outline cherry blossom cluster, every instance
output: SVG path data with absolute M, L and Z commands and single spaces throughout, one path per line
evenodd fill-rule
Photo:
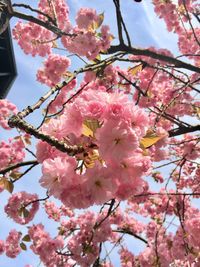
M 18 22 L 13 30 L 13 35 L 14 39 L 16 39 L 19 45 L 24 52 L 26 54 L 30 54 L 33 56 L 39 55 L 39 56 L 43 57 L 50 53 L 53 46 L 53 43 L 50 41 L 54 39 L 54 34 L 50 31 L 34 23 L 30 22 L 26 23 Z
M 42 186 L 48 189 L 49 193 L 55 197 L 59 198 L 66 206 L 80 208 L 87 207 L 93 204 L 101 204 L 115 196 L 121 199 L 125 199 L 132 194 L 140 191 L 143 184 L 142 175 L 150 170 L 151 162 L 149 157 L 143 155 L 143 151 L 140 147 L 140 140 L 145 134 L 148 127 L 148 116 L 139 108 L 132 105 L 127 96 L 121 93 L 108 93 L 101 86 L 101 91 L 96 91 L 89 89 L 85 91 L 70 104 L 67 105 L 63 113 L 60 117 L 52 119 L 47 123 L 42 126 L 42 130 L 45 134 L 52 135 L 60 140 L 67 137 L 70 144 L 77 144 L 81 142 L 88 152 L 85 156 L 79 155 L 75 158 L 70 157 L 45 143 L 40 141 L 37 146 L 37 157 L 39 162 L 42 162 L 42 171 L 43 175 L 40 180 Z M 94 136 L 84 136 L 84 122 L 89 121 L 97 126 Z M 87 162 L 95 155 L 96 159 L 92 167 L 87 168 Z M 79 167 L 80 164 L 86 168 Z M 96 147 L 96 150 L 89 147 Z
M 101 52 L 107 51 L 113 38 L 111 34 L 108 26 L 106 25 L 101 26 L 103 19 L 103 14 L 98 15 L 94 9 L 85 8 L 81 8 L 78 12 L 76 17 L 76 21 L 77 25 L 73 29 L 74 38 L 64 36 L 61 38 L 63 46 L 70 52 L 77 54 L 81 56 L 85 56 L 89 59 L 95 59 L 99 54 Z M 97 31 L 100 26 L 99 32 Z
M 23 192 L 16 193 L 12 195 L 9 199 L 7 204 L 5 207 L 5 211 L 9 217 L 10 217 L 17 223 L 22 224 L 26 224 L 30 222 L 34 217 L 39 208 L 39 205 L 38 198 L 37 194 L 30 194 L 26 192 L 22 191 Z
M 87 8 L 81 8 L 78 12 L 76 18 L 76 22 L 79 29 L 86 29 L 86 31 L 90 27 L 92 28 L 94 24 L 98 24 L 100 19 L 100 18 L 97 14 L 96 10 Z
M 177 207 L 178 205 L 180 211 L 182 211 L 185 207 L 185 209 L 189 209 L 191 206 L 190 200 L 186 199 L 184 201 L 184 205 L 186 206 L 183 206 L 183 198 L 181 195 L 177 197 L 176 195 L 169 195 L 175 193 L 174 190 L 170 190 L 168 195 L 167 195 L 163 192 L 165 192 L 164 188 L 161 188 L 158 195 L 154 195 L 154 192 L 149 192 L 150 196 L 147 195 L 147 196 L 142 199 L 143 198 L 141 198 L 139 203 L 137 203 L 135 199 L 129 199 L 129 203 L 132 211 L 133 211 L 145 217 L 148 216 L 155 218 L 165 213 L 168 215 L 171 215 L 176 214 L 177 216 Z
M 3 254 L 5 252 L 7 257 L 13 258 L 17 257 L 17 255 L 21 252 L 21 248 L 20 247 L 19 242 L 21 238 L 21 233 L 16 231 L 15 229 L 14 229 L 10 231 L 8 237 L 7 237 L 5 242 L 2 240 L 0 240 L 0 254 Z
M 192 140 L 192 135 L 190 134 L 185 134 L 182 142 L 178 140 L 177 140 L 174 142 L 180 145 L 178 146 L 174 146 L 174 148 L 173 148 L 180 157 L 189 159 L 190 160 L 195 160 L 199 158 L 200 154 L 200 145 L 198 141 L 198 139 Z
M 37 80 L 51 87 L 57 85 L 55 84 L 59 83 L 62 77 L 71 63 L 70 59 L 64 56 L 63 56 L 56 54 L 50 54 L 44 63 L 44 67 L 38 70 L 37 75 Z
M 108 239 L 108 238 L 111 233 L 111 229 L 109 223 L 102 223 L 100 228 L 96 231 L 95 232 L 93 237 L 92 230 L 94 226 L 95 221 L 95 217 L 93 213 L 89 212 L 88 212 L 83 215 L 79 216 L 79 217 L 77 221 L 79 223 L 80 231 L 72 237 L 70 239 L 68 243 L 68 247 L 70 251 L 72 251 L 73 254 L 72 259 L 79 263 L 80 265 L 84 267 L 88 266 L 94 262 L 98 254 L 99 247 L 99 243 L 104 241 Z M 100 221 L 101 217 L 99 217 Z
M 43 57 L 49 54 L 54 46 L 54 40 L 56 36 L 50 31 L 41 26 L 31 22 L 24 23 L 18 22 L 13 30 L 13 35 L 22 49 L 26 54 L 30 54 L 34 56 L 38 55 Z M 39 1 L 39 10 L 41 11 L 57 22 L 58 26 L 61 29 L 67 32 L 71 29 L 68 17 L 68 7 L 65 1 L 59 0 L 53 2 L 49 5 L 48 1 L 44 0 Z M 48 18 L 46 16 L 39 14 L 38 18 L 45 21 L 48 21 Z
M 8 143 L 4 141 L 1 141 L 0 144 L 0 169 L 2 169 L 7 167 L 10 165 L 21 162 L 24 159 L 25 155 L 24 148 L 24 144 L 21 138 L 17 138 L 15 139 L 9 138 Z
M 193 59 L 197 65 L 199 61 L 199 56 L 194 56 L 199 54 L 199 43 L 198 39 L 199 33 L 199 28 L 194 26 L 192 13 L 199 13 L 199 4 L 196 3 L 196 0 L 186 1 L 181 0 L 177 2 L 169 0 L 171 1 L 154 0 L 153 2 L 155 11 L 160 18 L 163 18 L 166 24 L 168 31 L 174 31 L 178 36 L 178 44 L 180 51 L 191 59 Z M 191 27 L 192 24 L 192 29 Z
M 18 111 L 16 106 L 9 101 L 5 99 L 0 100 L 0 126 L 7 130 L 11 129 L 10 128 L 7 123 L 10 116 L 17 113 Z
M 60 221 L 62 216 L 64 216 L 73 217 L 74 215 L 74 211 L 69 208 L 63 205 L 61 207 L 57 207 L 55 203 L 51 201 L 46 201 L 45 204 L 45 211 L 47 214 L 49 216 L 47 217 L 56 221 Z
M 198 28 L 196 28 L 192 30 L 187 30 L 187 33 L 184 32 L 186 31 L 182 31 L 179 35 L 179 39 L 178 44 L 180 50 L 182 54 L 188 55 L 189 58 L 194 60 L 194 61 L 198 66 L 200 50 L 199 42 L 197 40 L 199 39 L 197 39 L 200 34 L 200 29 Z M 195 31 L 195 36 L 194 34 Z
M 52 32 L 45 28 L 41 26 L 31 22 L 23 23 L 19 21 L 13 30 L 13 36 L 17 41 L 19 45 L 26 54 L 30 54 L 33 56 L 40 55 L 38 56 L 44 57 L 50 53 L 55 44 L 54 41 L 56 36 Z M 38 3 L 39 10 L 47 15 L 58 24 L 59 28 L 67 32 L 69 31 L 71 27 L 69 22 L 68 15 L 68 7 L 65 2 L 61 0 L 57 0 L 50 4 L 46 1 L 43 0 Z M 49 22 L 49 18 L 39 13 L 38 16 L 39 19 Z
M 168 131 L 172 125 L 169 121 L 163 121 L 161 117 L 158 119 L 157 113 L 161 110 L 165 107 L 164 112 L 171 115 L 176 114 L 177 117 L 181 117 L 185 115 L 191 115 L 194 113 L 194 109 L 192 108 L 191 103 L 194 99 L 191 88 L 189 87 L 183 87 L 183 83 L 179 83 L 174 79 L 170 76 L 174 73 L 168 73 L 156 70 L 155 68 L 146 67 L 136 75 L 139 80 L 138 85 L 144 95 L 141 95 L 140 91 L 135 91 L 133 98 L 137 101 L 138 99 L 138 105 L 141 107 L 149 107 L 153 108 L 156 106 L 157 108 L 151 116 L 152 119 L 158 120 L 157 125 L 163 127 Z M 178 76 L 178 78 L 185 82 L 185 77 Z
M 57 227 L 57 233 L 52 237 L 41 223 L 28 225 L 28 229 L 25 235 L 15 229 L 10 231 L 5 241 L 0 240 L 0 254 L 4 254 L 13 259 L 23 250 L 27 249 L 25 242 L 30 242 L 30 249 L 39 257 L 42 264 L 49 267 L 72 267 L 76 265 L 83 267 L 93 266 L 114 267 L 109 258 L 114 249 L 118 250 L 121 266 L 162 267 L 200 267 L 200 243 L 199 239 L 200 221 L 200 210 L 193 205 L 193 200 L 199 200 L 200 167 L 199 163 L 200 149 L 198 136 L 193 133 L 194 128 L 189 120 L 199 116 L 199 101 L 195 99 L 199 84 L 199 73 L 183 71 L 185 65 L 197 70 L 199 66 L 199 30 L 193 22 L 196 14 L 198 20 L 199 4 L 194 0 L 153 0 L 155 13 L 166 22 L 167 30 L 177 34 L 179 51 L 195 64 L 186 63 L 182 64 L 168 49 L 149 47 L 143 55 L 130 55 L 126 41 L 127 34 L 125 26 L 118 9 L 119 46 L 110 47 L 113 37 L 108 26 L 103 24 L 105 15 L 91 8 L 81 8 L 76 14 L 74 26 L 70 19 L 70 10 L 65 0 L 40 0 L 38 6 L 39 11 L 35 18 L 40 24 L 18 22 L 13 31 L 14 37 L 24 52 L 31 55 L 44 57 L 43 66 L 37 71 L 37 81 L 57 90 L 56 96 L 47 105 L 43 122 L 39 128 L 23 127 L 28 133 L 31 129 L 35 136 L 44 136 L 37 142 L 35 151 L 28 150 L 35 158 L 25 163 L 25 142 L 30 136 L 19 137 L 0 142 L 0 192 L 6 189 L 5 181 L 16 189 L 14 181 L 18 183 L 25 173 L 38 164 L 41 168 L 40 185 L 47 190 L 47 197 L 41 198 L 36 194 L 23 191 L 12 193 L 4 209 L 7 216 L 17 223 L 24 225 L 31 222 L 39 209 L 39 202 L 43 201 L 43 207 L 48 217 Z M 17 113 L 17 108 L 6 100 L 0 100 L 0 124 L 4 129 L 9 129 L 7 121 L 10 116 Z M 81 147 L 83 152 L 75 153 L 62 152 L 45 141 L 45 135 L 53 137 L 62 144 Z M 71 60 L 64 54 L 64 50 L 71 52 L 85 63 L 85 67 L 70 73 Z M 145 246 L 139 253 L 134 253 L 134 249 L 125 244 L 127 236 L 134 238 Z M 107 55 L 119 47 L 123 51 L 118 54 Z M 21 161 L 23 166 L 28 166 L 24 173 L 19 173 Z M 124 61 L 124 70 L 115 61 Z M 61 88 L 59 82 L 66 80 L 65 86 Z M 124 45 L 120 37 L 120 29 L 123 33 Z M 55 53 L 62 48 L 62 55 Z M 56 198 L 56 205 L 52 198 Z M 99 212 L 90 211 L 99 209 Z M 173 66 L 174 61 L 179 62 Z M 178 132 L 178 137 L 173 137 Z M 79 209 L 76 215 L 75 209 Z M 45 23 L 45 27 L 40 26 Z
M 67 36 L 63 35 L 61 39 L 63 46 L 70 52 L 77 54 L 81 56 L 85 56 L 89 59 L 94 59 L 98 56 L 100 52 L 104 52 L 108 49 L 113 38 L 107 25 L 101 26 L 103 19 L 103 14 L 98 15 L 94 9 L 82 8 L 78 13 L 76 19 L 77 26 L 72 27 L 69 21 L 69 9 L 64 0 L 57 0 L 50 4 L 47 0 L 41 0 L 39 4 L 39 10 L 47 15 L 56 23 L 58 27 L 66 33 L 71 33 Z M 25 24 L 21 22 L 18 22 L 13 31 L 14 38 L 18 41 L 19 44 L 26 54 L 31 54 L 32 56 L 39 55 L 43 57 L 51 53 L 52 48 L 58 46 L 54 41 L 56 36 L 51 31 L 31 22 Z M 49 19 L 43 15 L 37 15 L 41 20 L 48 21 Z
M 70 31 L 71 25 L 69 19 L 69 10 L 68 6 L 64 0 L 57 0 L 49 2 L 47 1 L 49 0 L 40 0 L 38 6 L 40 11 L 41 11 L 53 19 L 56 23 L 59 29 L 64 30 L 62 31 L 68 32 Z M 39 19 L 40 18 L 45 21 L 48 21 L 48 18 L 42 15 L 39 15 Z
M 120 256 L 121 266 L 124 267 L 130 267 L 135 265 L 134 255 L 126 249 L 124 248 L 123 247 L 120 251 Z
M 75 37 L 63 37 L 61 38 L 63 46 L 70 52 L 81 56 L 85 56 L 90 60 L 94 59 L 98 56 L 101 51 L 103 52 L 107 50 L 110 46 L 112 39 L 112 35 L 110 34 L 110 30 L 108 26 L 104 25 L 100 27 L 100 32 L 97 33 L 93 31 L 76 28 L 73 31 Z
M 176 4 L 175 5 L 174 1 L 153 0 L 154 8 L 155 11 L 159 17 L 164 19 L 167 26 L 167 30 L 169 31 L 173 31 L 177 32 L 181 29 L 180 22 L 181 24 L 179 14 Z
M 61 263 L 61 256 L 59 256 L 56 252 L 57 250 L 62 249 L 64 245 L 64 241 L 62 237 L 60 236 L 55 237 L 57 238 L 51 238 L 49 234 L 44 230 L 44 226 L 41 224 L 37 224 L 39 225 L 34 225 L 30 227 L 28 233 L 33 243 L 31 246 L 30 246 L 34 253 L 38 255 L 43 263 L 47 266 L 53 267 L 55 266 L 59 266 Z

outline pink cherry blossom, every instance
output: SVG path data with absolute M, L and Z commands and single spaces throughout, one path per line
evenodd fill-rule
M 16 106 L 7 100 L 6 99 L 4 100 L 0 100 L 0 126 L 4 128 L 5 129 L 9 130 L 11 128 L 8 125 L 7 121 L 11 115 L 16 114 L 18 111 Z
M 8 203 L 5 207 L 5 211 L 9 217 L 10 217 L 16 222 L 20 224 L 26 224 L 30 222 L 34 217 L 39 208 L 39 202 L 36 201 L 38 198 L 37 194 L 30 194 L 23 191 L 22 192 L 14 194 L 9 198 Z
M 98 141 L 100 157 L 101 156 L 104 160 L 109 161 L 117 161 L 125 157 L 129 156 L 131 152 L 138 148 L 139 144 L 138 139 L 134 131 L 130 128 L 128 124 L 124 122 L 120 122 L 113 120 L 109 120 L 105 122 L 101 128 L 97 130 L 96 137 Z
M 21 247 L 20 249 L 19 242 L 21 237 L 21 233 L 16 231 L 15 229 L 10 231 L 8 237 L 6 238 L 5 247 L 5 252 L 7 257 L 13 258 L 17 257 L 17 256 L 21 251 Z
M 112 196 L 116 189 L 116 185 L 114 179 L 112 179 L 112 175 L 107 169 L 98 165 L 91 169 L 87 169 L 87 170 L 83 177 L 83 186 L 82 184 L 84 194 L 86 195 L 86 198 L 88 198 L 91 204 L 90 205 L 94 204 L 93 203 L 97 204 L 101 204 L 108 200 L 112 198 Z
M 37 76 L 37 80 L 41 82 L 42 83 L 44 83 L 51 87 L 57 84 L 62 78 L 62 77 L 67 70 L 71 63 L 70 59 L 64 56 L 62 56 L 55 54 L 50 54 L 44 63 L 44 68 L 38 70 Z
M 41 185 L 47 189 L 48 189 L 49 194 L 54 196 L 55 197 L 59 198 L 64 190 L 71 184 L 76 175 L 75 171 L 76 167 L 76 163 L 75 159 L 74 159 L 67 156 L 63 157 L 57 157 L 54 159 L 48 159 L 43 162 L 42 171 L 43 174 L 40 180 Z

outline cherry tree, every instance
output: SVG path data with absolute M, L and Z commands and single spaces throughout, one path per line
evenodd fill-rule
M 113 255 L 119 254 L 120 266 L 137 267 L 200 266 L 200 208 L 194 204 L 199 203 L 200 191 L 200 148 L 198 132 L 200 128 L 198 123 L 200 102 L 198 98 L 200 79 L 200 6 L 196 0 L 151 0 L 155 13 L 166 25 L 167 31 L 176 35 L 179 54 L 175 55 L 169 49 L 152 47 L 144 48 L 135 46 L 126 23 L 126 15 L 123 11 L 123 0 L 110 0 L 114 9 L 99 13 L 90 7 L 82 7 L 72 20 L 67 0 L 39 0 L 36 6 L 8 1 L 1 1 L 1 11 L 6 13 L 6 23 L 13 18 L 19 19 L 12 31 L 13 37 L 25 54 L 31 55 L 36 58 L 43 58 L 43 63 L 36 73 L 36 80 L 41 84 L 46 85 L 47 91 L 34 103 L 24 103 L 24 109 L 20 110 L 8 100 L 0 100 L 0 124 L 5 130 L 19 134 L 9 139 L 0 141 L 0 191 L 6 190 L 11 194 L 4 204 L 4 212 L 13 222 L 24 226 L 22 231 L 15 227 L 9 231 L 5 240 L 0 240 L 0 253 L 14 259 L 25 250 L 32 250 L 44 266 L 53 267 L 91 266 L 114 267 Z M 44 195 L 37 194 L 37 189 L 29 187 L 29 191 L 17 191 L 15 187 L 19 183 L 31 183 L 26 179 L 36 167 L 41 169 L 38 186 L 43 188 Z M 42 218 L 40 223 L 34 223 L 34 218 L 43 208 L 49 219 L 48 223 L 56 225 L 56 234 L 48 233 Z M 112 33 L 112 27 L 103 22 L 107 11 L 115 14 L 117 33 Z M 28 122 L 27 117 L 38 109 L 42 111 L 37 125 Z M 141 251 L 137 253 L 130 240 L 137 239 L 141 244 Z M 72 63 L 75 56 L 80 62 L 80 68 Z M 129 1 L 133 5 L 142 5 L 141 1 Z

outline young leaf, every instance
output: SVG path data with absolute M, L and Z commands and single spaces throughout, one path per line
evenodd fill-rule
M 14 179 L 14 180 L 19 178 L 21 175 L 21 173 L 16 171 L 14 171 L 10 173 L 10 177 Z
M 12 193 L 14 188 L 14 186 L 12 182 L 6 179 L 4 181 L 4 188 L 10 193 Z
M 4 189 L 4 185 L 6 178 L 5 177 L 1 177 L 0 182 L 0 187 L 3 187 Z
M 141 70 L 142 72 L 143 66 L 143 64 L 140 64 L 134 67 L 129 69 L 128 72 L 134 76 L 137 75 Z
M 83 128 L 82 133 L 83 135 L 89 137 L 93 137 L 93 132 L 87 125 L 83 124 Z
M 97 23 L 96 21 L 94 21 L 89 25 L 88 30 L 94 32 L 102 25 L 104 18 L 104 13 L 100 13 L 102 14 L 99 14 Z
M 95 133 L 97 128 L 100 128 L 99 122 L 96 120 L 85 120 L 83 124 L 83 129 L 82 134 L 85 136 L 90 137 L 94 137 L 94 133 Z
M 22 211 L 24 218 L 27 218 L 29 215 L 29 211 L 25 208 L 24 207 Z
M 155 133 L 153 131 L 149 130 L 146 135 L 146 136 L 143 137 L 140 142 L 141 147 L 146 148 L 148 148 L 155 144 L 161 139 L 164 137 L 163 135 L 159 136 Z
M 99 156 L 98 150 L 92 150 L 87 156 L 86 158 L 85 156 L 84 163 L 85 167 L 88 168 L 93 168 L 95 164 L 96 159 L 97 160 L 101 161 L 101 160 Z
M 27 250 L 26 244 L 22 242 L 20 244 L 21 249 L 25 251 Z
M 24 137 L 24 140 L 27 145 L 31 145 L 31 136 L 28 136 L 28 135 Z
M 28 234 L 26 235 L 22 238 L 22 241 L 26 242 L 30 242 L 31 240 L 29 235 Z
M 100 25 L 101 26 L 104 20 L 104 12 L 102 13 L 100 13 L 98 17 L 98 24 L 97 24 L 99 29 Z

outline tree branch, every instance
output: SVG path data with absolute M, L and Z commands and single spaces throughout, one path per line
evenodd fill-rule
M 196 126 L 184 127 L 180 127 L 169 131 L 168 134 L 169 132 L 169 137 L 172 137 L 188 133 L 198 131 L 200 131 L 200 125 L 194 125 Z
M 15 3 L 11 6 L 16 7 L 21 7 L 31 10 L 32 12 L 36 12 L 41 15 L 45 17 L 56 26 L 56 24 L 54 20 L 47 14 L 46 14 L 41 11 L 37 9 L 35 9 L 30 6 L 26 4 L 17 4 Z
M 39 139 L 46 142 L 52 146 L 56 147 L 59 150 L 63 152 L 66 152 L 68 155 L 73 156 L 76 154 L 82 153 L 84 150 L 85 149 L 81 146 L 79 146 L 73 145 L 75 146 L 70 146 L 65 143 L 62 141 L 60 141 L 57 139 L 44 134 L 36 129 L 31 125 L 26 122 L 18 116 L 17 115 L 13 115 L 9 120 L 8 123 L 11 128 L 17 127 L 18 128 L 24 131 L 29 134 L 30 134 Z
M 11 14 L 9 14 L 13 17 L 19 18 L 24 20 L 32 22 L 45 28 L 50 31 L 51 31 L 60 37 L 63 35 L 68 36 L 76 36 L 73 34 L 66 33 L 62 31 L 54 25 L 49 23 L 50 22 L 44 21 L 43 21 L 37 18 L 30 15 L 27 15 L 23 13 L 18 12 L 13 10 Z
M 4 169 L 0 170 L 0 174 L 4 174 L 3 175 L 8 172 L 14 169 L 25 166 L 29 165 L 33 165 L 40 164 L 35 160 L 30 160 L 32 161 L 27 161 L 14 164 Z
M 27 116 L 35 110 L 40 108 L 43 103 L 52 95 L 56 92 L 60 90 L 65 86 L 67 85 L 78 76 L 78 74 L 89 71 L 93 71 L 97 70 L 101 68 L 104 68 L 109 65 L 118 60 L 120 56 L 122 57 L 126 54 L 123 52 L 121 52 L 117 54 L 117 55 L 109 57 L 104 60 L 100 61 L 99 63 L 89 64 L 83 68 L 80 68 L 80 69 L 73 72 L 69 79 L 63 81 L 52 88 L 33 105 L 28 107 L 24 109 L 16 115 L 21 119 L 26 117 Z
M 117 21 L 118 31 L 118 35 L 120 44 L 124 44 L 123 36 L 122 31 L 121 18 L 120 9 L 120 5 L 119 0 L 113 0 L 115 6 L 116 12 Z
M 200 67 L 195 66 L 177 59 L 176 58 L 161 54 L 158 53 L 147 49 L 143 49 L 130 47 L 123 44 L 124 45 L 112 46 L 108 49 L 108 54 L 112 54 L 121 51 L 123 51 L 130 54 L 137 55 L 145 56 L 162 61 L 172 64 L 177 68 L 182 68 L 199 73 L 200 73 Z
M 122 233 L 123 234 L 127 234 L 132 236 L 140 240 L 146 244 L 148 244 L 147 240 L 146 240 L 140 236 L 132 232 L 127 229 L 122 229 L 124 228 L 121 229 L 113 230 L 113 232 Z

